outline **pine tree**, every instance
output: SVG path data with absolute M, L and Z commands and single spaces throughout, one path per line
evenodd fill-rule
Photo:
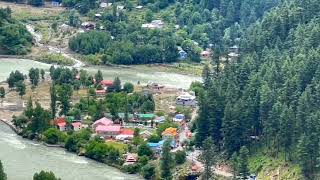
M 218 152 L 215 145 L 214 144 L 213 140 L 209 137 L 203 142 L 203 151 L 200 157 L 200 160 L 203 162 L 204 166 L 204 173 L 203 178 L 206 180 L 210 180 L 213 175 L 212 168 L 217 162 L 217 152 Z
M 21 98 L 22 100 L 22 95 L 23 97 L 26 93 L 26 86 L 23 81 L 19 81 L 14 85 L 16 86 L 16 90 Z
M 24 113 L 26 116 L 27 117 L 30 119 L 32 118 L 33 114 L 33 104 L 31 96 L 30 96 L 28 100 L 26 110 L 25 108 Z
M 238 170 L 239 174 L 243 177 L 246 177 L 249 173 L 248 164 L 248 160 L 249 150 L 245 147 L 247 146 L 242 146 L 239 153 L 238 162 Z
M 208 103 L 206 97 L 206 95 L 204 95 L 198 98 L 200 98 L 200 104 L 199 113 L 198 117 L 196 121 L 197 127 L 197 132 L 195 138 L 195 142 L 196 146 L 200 147 L 201 146 L 203 141 L 208 137 L 209 129 L 208 125 L 209 123 L 208 117 L 209 111 Z
M 172 178 L 172 174 L 171 169 L 173 165 L 173 158 L 171 152 L 170 153 L 171 147 L 171 139 L 167 139 L 164 143 L 162 147 L 162 151 L 160 159 L 161 178 L 161 179 L 166 180 L 171 180 Z
M 56 106 L 57 98 L 55 84 L 53 81 L 52 84 L 50 87 L 50 107 L 53 120 L 54 118 L 55 120 L 56 110 Z
M 206 89 L 208 88 L 211 81 L 211 72 L 209 66 L 206 64 L 203 69 L 202 74 L 203 84 L 205 89 Z
M 98 84 L 103 80 L 103 76 L 101 71 L 99 69 L 98 71 L 95 75 L 96 84 Z

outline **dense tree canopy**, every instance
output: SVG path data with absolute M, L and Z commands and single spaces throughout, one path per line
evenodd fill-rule
M 319 17 L 320 8 L 317 1 L 309 0 L 304 2 L 297 0 L 282 1 L 279 6 L 268 13 L 260 20 L 253 24 L 245 31 L 240 44 L 241 57 L 237 60 L 225 63 L 222 71 L 211 70 L 209 81 L 207 76 L 204 76 L 206 91 L 200 98 L 200 110 L 197 125 L 196 143 L 199 147 L 208 136 L 212 137 L 216 145 L 221 150 L 226 150 L 230 155 L 240 150 L 239 158 L 245 163 L 248 153 L 254 153 L 241 146 L 245 145 L 249 148 L 258 146 L 267 148 L 268 155 L 276 157 L 282 152 L 287 161 L 300 164 L 307 178 L 314 178 L 317 171 L 316 160 L 319 156 L 319 105 L 318 101 L 319 87 L 320 30 Z M 245 164 L 237 169 L 243 174 L 247 173 Z
M 32 38 L 31 34 L 27 31 L 26 27 L 11 17 L 11 9 L 7 8 L 3 9 L 4 8 L 0 8 L 0 53 L 11 54 L 15 54 L 22 55 L 27 53 L 31 50 L 32 42 Z

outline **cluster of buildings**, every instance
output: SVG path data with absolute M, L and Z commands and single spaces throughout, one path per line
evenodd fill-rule
M 70 130 L 77 131 L 82 130 L 80 129 L 84 128 L 88 126 L 82 124 L 80 121 L 70 120 L 69 121 L 65 118 L 61 117 L 59 118 L 55 120 L 54 119 L 54 124 L 58 130 L 59 129 L 61 131 L 66 131 Z
M 92 128 L 95 133 L 99 136 L 105 138 L 103 139 L 108 139 L 125 140 L 129 140 L 133 139 L 134 132 L 132 129 L 128 129 L 124 128 L 119 124 L 114 124 L 114 122 L 112 120 L 105 117 L 102 118 L 96 121 L 92 124 Z
M 163 21 L 161 20 L 153 20 L 149 23 L 142 24 L 141 28 L 142 26 L 142 28 L 153 29 L 162 29 L 164 26 L 165 25 Z

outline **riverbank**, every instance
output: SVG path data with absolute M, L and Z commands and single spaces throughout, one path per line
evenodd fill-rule
M 11 123 L 11 120 L 10 122 L 6 120 L 0 119 L 0 121 L 7 125 L 9 127 L 18 135 L 19 133 L 18 129 Z
M 115 168 L 122 172 L 128 174 L 122 170 L 121 166 L 114 163 L 112 163 L 108 161 L 103 161 L 105 162 L 98 161 L 92 158 L 82 155 L 80 155 L 75 152 L 71 152 L 66 150 L 64 146 L 60 144 L 48 144 L 43 141 L 40 140 L 36 141 L 23 137 L 23 136 L 15 126 L 8 120 L 0 119 L 0 124 L 1 122 L 10 128 L 15 134 L 24 139 L 29 140 L 35 143 L 39 143 L 39 145 L 42 145 L 48 148 L 53 149 L 60 148 L 67 152 L 71 153 L 79 157 L 83 156 L 86 158 L 96 162 L 96 163 L 100 163 L 106 165 L 106 166 Z M 135 175 L 138 177 L 141 177 L 137 174 L 132 174 Z
M 140 176 L 123 173 L 117 169 L 94 161 L 87 158 L 78 156 L 72 153 L 70 153 L 61 148 L 47 147 L 39 143 L 25 139 L 15 134 L 9 126 L 0 121 L 0 145 L 1 149 L 0 158 L 3 164 L 5 172 L 6 172 L 9 180 L 21 180 L 32 179 L 35 172 L 39 172 L 42 170 L 55 172 L 56 176 L 64 180 L 87 180 L 91 179 L 98 180 L 143 180 Z

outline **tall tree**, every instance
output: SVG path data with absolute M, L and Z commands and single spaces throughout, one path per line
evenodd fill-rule
M 40 74 L 38 73 L 40 73 L 38 68 L 32 68 L 29 70 L 29 74 L 30 82 L 35 86 L 37 86 L 40 78 Z
M 172 174 L 171 170 L 173 165 L 173 158 L 171 152 L 170 153 L 171 147 L 171 139 L 167 139 L 164 143 L 162 147 L 162 151 L 160 159 L 160 160 L 161 178 L 165 180 L 171 180 L 172 178 Z
M 53 81 L 50 87 L 50 107 L 53 120 L 54 118 L 55 120 L 56 110 L 57 97 L 55 84 Z
M 67 114 L 71 107 L 71 105 L 70 103 L 73 91 L 72 86 L 69 84 L 64 84 L 56 87 L 57 93 L 57 99 L 59 102 L 60 110 L 61 108 L 60 114 L 63 115 L 67 115 Z
M 103 76 L 101 71 L 99 69 L 98 71 L 95 75 L 96 84 L 98 84 L 103 80 Z
M 249 152 L 247 148 L 245 147 L 247 146 L 242 146 L 239 152 L 238 163 L 238 170 L 239 174 L 243 177 L 246 177 L 249 173 L 248 164 L 248 160 Z
M 200 157 L 200 160 L 203 162 L 204 166 L 204 171 L 203 178 L 206 180 L 212 179 L 210 178 L 213 177 L 213 173 L 212 169 L 213 167 L 217 162 L 217 152 L 218 152 L 214 143 L 212 139 L 213 138 L 208 137 L 203 143 L 203 151 Z
M 26 109 L 24 111 L 25 116 L 29 118 L 30 120 L 32 118 L 33 114 L 33 102 L 31 96 L 30 96 L 28 100 Z
M 26 94 L 26 86 L 23 81 L 19 81 L 14 85 L 16 86 L 16 90 L 21 98 Z

